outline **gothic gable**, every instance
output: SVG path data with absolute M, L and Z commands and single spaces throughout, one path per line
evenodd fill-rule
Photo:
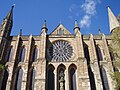
M 54 29 L 52 33 L 51 31 L 51 34 L 56 34 L 60 35 L 67 34 L 72 34 L 61 24 L 59 24 L 55 29 L 55 31 Z

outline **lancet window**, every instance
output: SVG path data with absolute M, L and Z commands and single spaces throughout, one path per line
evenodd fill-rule
M 98 60 L 98 61 L 102 61 L 103 59 L 103 58 L 100 46 L 98 45 L 97 44 L 96 49 Z
M 35 77 L 35 71 L 33 67 L 30 74 L 30 90 L 34 90 Z
M 104 90 L 109 90 L 108 78 L 107 77 L 106 71 L 103 66 L 100 66 L 100 72 L 102 81 L 103 87 Z
M 20 56 L 20 61 L 23 62 L 24 62 L 26 51 L 25 45 L 24 47 L 23 45 Z
M 76 90 L 76 69 L 75 65 L 71 65 L 69 69 L 69 86 L 70 90 Z
M 11 61 L 12 59 L 13 53 L 14 51 L 13 46 L 11 46 L 9 52 L 8 57 L 8 61 Z
M 19 69 L 18 69 L 15 80 L 15 90 L 21 90 L 22 81 L 23 71 L 21 68 Z
M 58 88 L 57 86 L 58 90 L 65 90 L 65 66 L 61 64 L 62 65 L 59 65 L 57 72 L 57 84 Z
M 48 84 L 47 90 L 55 90 L 54 87 L 55 82 L 54 79 L 55 75 L 54 74 L 54 67 L 51 65 L 49 65 L 48 70 L 48 75 L 47 76 L 48 80 L 47 84 L 48 82 L 47 86 Z
M 33 55 L 32 60 L 34 62 L 37 60 L 38 50 L 37 46 L 35 46 L 33 51 Z

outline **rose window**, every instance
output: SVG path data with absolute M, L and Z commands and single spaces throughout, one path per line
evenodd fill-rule
M 49 48 L 48 53 L 49 51 L 49 55 L 52 61 L 67 61 L 71 58 L 73 53 L 73 49 L 71 45 L 69 45 L 71 44 L 65 41 L 61 40 L 62 41 L 57 41 L 52 44 Z

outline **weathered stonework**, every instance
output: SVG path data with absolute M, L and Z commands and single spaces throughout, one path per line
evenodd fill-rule
M 110 74 L 113 70 L 110 53 L 108 47 L 111 43 L 111 39 L 110 35 L 106 35 L 102 34 L 95 35 L 89 34 L 91 35 L 82 35 L 80 31 L 80 29 L 76 21 L 74 29 L 74 34 L 72 34 L 61 24 L 58 25 L 52 33 L 48 34 L 47 33 L 46 20 L 41 30 L 41 34 L 38 36 L 28 35 L 30 36 L 22 36 L 21 33 L 16 36 L 10 36 L 9 34 L 11 31 L 12 25 L 12 9 L 3 23 L 4 22 L 0 28 L 1 32 L 0 33 L 0 63 L 2 63 L 5 65 L 4 69 L 1 73 L 0 84 L 0 89 L 3 90 L 114 90 L 114 82 L 111 77 Z M 52 55 L 57 55 L 53 59 L 58 58 L 60 59 L 52 60 Z M 58 48 L 57 54 L 55 53 L 53 54 L 54 50 L 57 50 Z M 4 33 L 4 32 L 9 29 L 9 33 Z M 65 55 L 63 60 L 61 59 L 62 55 Z M 51 50 L 50 48 L 51 45 L 56 45 L 55 47 L 51 47 Z M 63 41 L 65 42 L 60 42 L 56 43 L 56 41 Z M 50 50 L 51 54 L 49 54 L 49 50 Z M 69 45 L 68 49 L 67 45 Z M 57 44 L 62 43 L 59 45 Z M 9 22 L 7 21 L 10 20 Z M 5 28 L 8 27 L 7 29 Z M 73 50 L 68 50 L 71 49 Z

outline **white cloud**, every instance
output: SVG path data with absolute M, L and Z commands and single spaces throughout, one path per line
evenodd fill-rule
M 91 19 L 92 18 L 88 15 L 85 15 L 80 22 L 80 24 L 81 28 L 86 27 L 88 28 L 90 26 L 91 22 L 90 18 Z
M 92 15 L 93 17 L 96 13 L 96 7 L 97 1 L 93 0 L 85 0 L 85 1 L 81 6 L 81 7 L 83 10 L 85 14 L 82 19 L 81 21 L 80 19 L 80 25 L 82 28 L 87 27 L 88 28 L 90 26 L 91 22 Z
M 69 9 L 69 12 L 73 12 L 77 9 L 81 7 L 80 6 L 75 4 L 72 4 Z
M 72 4 L 69 8 L 70 16 L 71 16 L 74 18 L 75 17 L 79 17 L 80 13 L 81 6 L 80 5 Z M 70 17 L 68 18 L 72 19 Z
M 86 14 L 93 15 L 96 13 L 96 2 L 93 0 L 85 0 L 85 3 L 82 4 L 81 7 L 85 12 Z

